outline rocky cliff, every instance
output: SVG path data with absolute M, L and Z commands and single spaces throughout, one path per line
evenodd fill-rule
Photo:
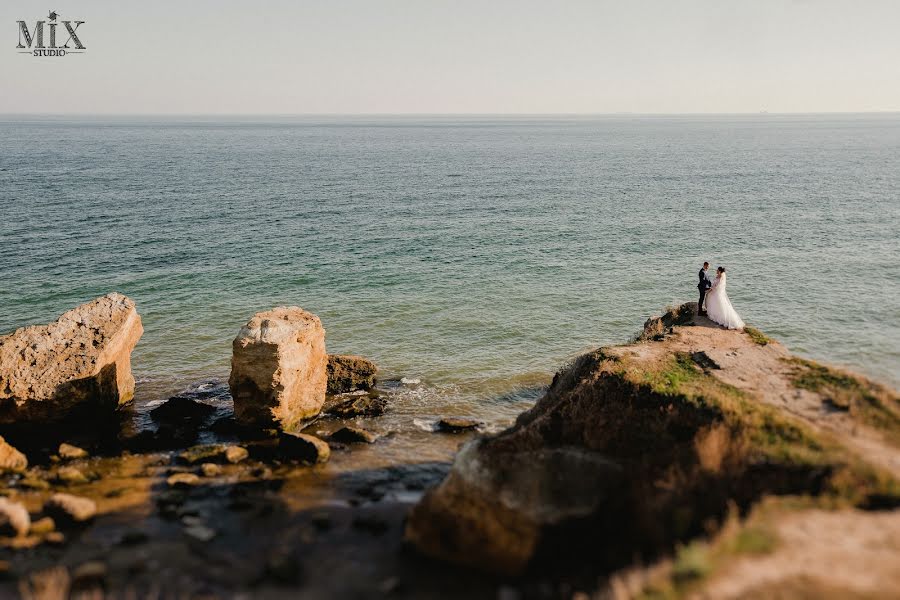
M 556 375 L 546 395 L 505 432 L 471 441 L 459 452 L 449 476 L 410 512 L 405 538 L 426 555 L 487 571 L 509 574 L 556 571 L 606 573 L 673 554 L 685 543 L 720 530 L 730 514 L 748 515 L 764 497 L 806 498 L 812 505 L 879 509 L 900 506 L 900 402 L 896 393 L 860 377 L 792 356 L 782 345 L 749 328 L 744 332 L 722 330 L 703 317 L 694 317 L 695 305 L 687 304 L 649 321 L 635 343 L 598 349 L 579 357 Z

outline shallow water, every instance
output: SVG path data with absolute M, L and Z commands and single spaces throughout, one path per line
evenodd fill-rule
M 0 333 L 28 323 L 48 322 L 70 307 L 115 289 L 137 301 L 146 330 L 133 358 L 140 402 L 154 401 L 205 378 L 227 378 L 231 338 L 254 312 L 281 304 L 299 305 L 320 315 L 328 332 L 329 351 L 364 354 L 379 363 L 386 378 L 421 379 L 421 384 L 397 387 L 394 411 L 411 424 L 449 411 L 505 423 L 531 401 L 560 365 L 584 349 L 625 340 L 665 304 L 695 299 L 696 271 L 703 259 L 729 267 L 729 296 L 744 319 L 783 341 L 795 352 L 849 366 L 900 386 L 900 115 L 547 118 L 429 117 L 228 119 L 86 118 L 0 118 L 0 257 Z

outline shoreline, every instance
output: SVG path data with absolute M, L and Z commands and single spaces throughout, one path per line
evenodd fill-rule
M 680 593 L 721 579 L 669 580 L 681 543 L 716 548 L 722 538 L 751 525 L 770 500 L 779 524 L 817 516 L 802 507 L 831 510 L 854 527 L 869 527 L 870 511 L 900 508 L 900 448 L 880 438 L 872 423 L 894 435 L 884 416 L 900 419 L 900 402 L 892 390 L 796 357 L 762 332 L 724 331 L 700 317 L 689 303 L 648 321 L 636 340 L 593 350 L 564 365 L 548 384 L 481 399 L 478 408 L 492 415 L 505 406 L 504 418 L 492 421 L 471 409 L 475 404 L 429 403 L 431 385 L 384 379 L 373 387 L 327 396 L 319 414 L 302 422 L 297 433 L 238 423 L 228 383 L 219 379 L 196 382 L 166 400 L 133 404 L 111 421 L 0 425 L 4 444 L 27 454 L 28 465 L 5 475 L 5 497 L 31 515 L 32 528 L 14 537 L 0 537 L 0 563 L 9 573 L 0 590 L 11 593 L 15 585 L 42 585 L 59 576 L 73 590 L 103 589 L 110 593 L 210 594 L 227 598 L 244 592 L 260 598 L 388 596 L 494 598 L 500 595 L 552 600 L 607 590 L 634 564 L 653 565 L 642 586 L 671 586 Z M 84 522 L 46 521 L 54 497 L 69 493 L 93 503 L 92 515 Z M 694 514 L 687 529 L 670 528 L 680 504 L 655 504 L 655 495 L 669 496 L 690 498 Z M 830 402 L 818 385 L 849 389 L 848 408 L 818 414 Z M 619 483 L 619 469 L 638 474 L 648 465 L 655 465 L 639 495 Z M 669 459 L 680 469 L 699 459 L 702 469 L 688 468 L 670 488 L 657 486 Z M 870 393 L 894 403 L 875 415 L 855 413 Z M 474 471 L 465 465 L 484 448 L 505 447 L 506 456 L 481 455 Z M 737 502 L 749 515 L 746 521 L 730 515 L 726 500 Z M 777 425 L 758 440 L 752 432 L 761 422 Z M 664 511 L 648 520 L 632 511 L 646 507 Z M 664 446 L 649 453 L 642 446 L 633 465 L 634 443 Z M 715 565 L 717 577 L 733 568 L 731 559 Z M 297 439 L 318 440 L 313 456 Z M 751 443 L 720 439 L 725 430 Z M 588 446 L 605 435 L 619 442 Z

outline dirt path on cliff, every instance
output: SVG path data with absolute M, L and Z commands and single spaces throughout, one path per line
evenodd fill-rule
M 661 342 L 620 347 L 635 357 L 649 360 L 662 359 L 673 352 L 702 353 L 711 361 L 708 372 L 723 382 L 741 390 L 758 400 L 776 407 L 799 418 L 816 429 L 828 431 L 842 444 L 865 460 L 888 471 L 900 479 L 900 449 L 892 445 L 881 432 L 854 419 L 846 412 L 832 408 L 822 394 L 796 387 L 792 379 L 793 366 L 788 360 L 792 356 L 784 346 L 774 340 L 762 346 L 745 333 L 723 329 L 705 317 L 697 315 L 691 325 L 674 327 L 673 333 Z
M 814 510 L 785 515 L 779 518 L 773 528 L 779 540 L 776 550 L 767 556 L 741 559 L 715 576 L 700 592 L 689 596 L 698 600 L 766 598 L 900 598 L 900 512 L 826 511 Z

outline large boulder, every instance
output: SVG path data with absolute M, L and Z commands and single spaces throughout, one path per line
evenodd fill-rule
M 62 419 L 78 407 L 110 412 L 133 398 L 135 382 L 131 370 L 131 352 L 144 331 L 133 301 L 122 294 L 111 293 L 66 312 L 56 321 L 48 325 L 28 326 L 0 338 L 0 423 Z
M 328 376 L 327 394 L 338 394 L 361 390 L 368 390 L 375 386 L 376 380 L 377 366 L 371 361 L 360 356 L 350 355 L 329 355 L 327 364 Z
M 240 422 L 291 429 L 300 421 L 318 414 L 325 400 L 327 381 L 327 356 L 325 348 L 325 331 L 318 317 L 298 307 L 279 307 L 268 311 L 257 313 L 241 330 L 233 342 L 232 368 L 229 383 L 234 402 L 235 416 Z

